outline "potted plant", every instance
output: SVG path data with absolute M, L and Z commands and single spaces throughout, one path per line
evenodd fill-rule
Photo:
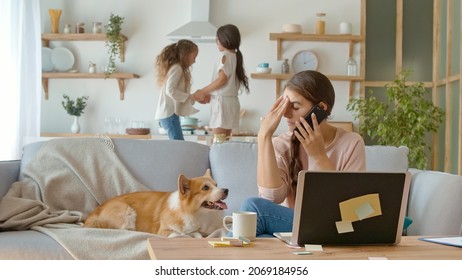
M 79 133 L 80 131 L 80 127 L 79 125 L 78 118 L 84 113 L 83 109 L 84 110 L 87 104 L 86 101 L 87 101 L 89 97 L 87 96 L 78 97 L 75 101 L 71 99 L 68 95 L 64 94 L 63 96 L 64 100 L 62 101 L 62 105 L 68 114 L 74 117 L 74 121 L 71 127 L 71 132 L 74 133 Z
M 425 139 L 428 132 L 437 132 L 440 124 L 444 117 L 444 111 L 440 108 L 434 105 L 425 95 L 427 92 L 422 82 L 407 84 L 405 79 L 409 76 L 410 71 L 404 69 L 391 84 L 387 84 L 385 93 L 388 99 L 386 103 L 378 101 L 375 97 L 352 99 L 347 106 L 347 110 L 354 112 L 354 118 L 360 120 L 359 126 L 359 130 L 363 135 L 367 135 L 375 142 L 380 145 L 405 146 L 409 147 L 409 166 L 421 169 L 426 169 L 427 165 L 427 156 L 426 152 L 431 150 Z
M 105 69 L 105 73 L 108 75 L 113 73 L 116 71 L 116 67 L 115 63 L 116 57 L 120 57 L 121 47 L 123 43 L 121 35 L 122 25 L 124 21 L 124 17 L 117 16 L 111 13 L 108 25 L 106 25 L 106 45 L 108 48 L 109 59 L 108 64 Z

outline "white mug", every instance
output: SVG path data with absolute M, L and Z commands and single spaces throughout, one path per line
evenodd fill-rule
M 244 237 L 252 241 L 256 240 L 256 228 L 257 214 L 254 212 L 249 212 L 239 211 L 237 212 L 233 212 L 232 216 L 225 216 L 223 219 L 223 225 L 225 229 L 233 233 L 233 238 L 237 238 L 240 236 Z M 228 228 L 227 221 L 232 218 L 232 228 Z

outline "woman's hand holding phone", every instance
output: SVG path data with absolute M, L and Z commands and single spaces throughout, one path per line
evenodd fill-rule
M 314 128 L 313 126 L 312 115 L 314 112 L 317 121 L 319 125 L 323 120 L 327 118 L 327 114 L 318 104 L 314 106 L 310 109 L 310 110 L 305 116 L 304 118 L 308 123 L 313 130 Z M 298 131 L 298 128 L 295 128 L 295 130 Z

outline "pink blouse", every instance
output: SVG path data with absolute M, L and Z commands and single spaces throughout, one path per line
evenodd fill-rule
M 338 127 L 333 141 L 326 147 L 326 152 L 328 157 L 334 164 L 339 171 L 365 171 L 365 145 L 363 140 L 359 134 L 352 132 L 348 132 Z M 293 132 L 288 132 L 277 137 L 273 138 L 273 143 L 280 174 L 283 183 L 280 188 L 272 189 L 266 188 L 263 186 L 258 186 L 260 196 L 282 205 L 293 208 L 295 203 L 295 194 L 291 188 L 292 180 L 289 173 L 290 157 L 290 139 Z M 310 156 L 308 156 L 302 146 L 300 145 L 299 155 L 301 159 L 302 166 L 302 170 L 313 170 L 317 169 L 314 162 L 310 162 Z

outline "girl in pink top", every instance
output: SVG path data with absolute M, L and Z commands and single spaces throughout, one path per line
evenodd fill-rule
M 278 98 L 262 121 L 258 135 L 258 147 L 257 180 L 260 197 L 246 200 L 240 210 L 257 212 L 257 236 L 270 235 L 275 232 L 292 232 L 293 210 L 296 193 L 297 177 L 300 170 L 334 170 L 365 171 L 365 147 L 364 142 L 360 135 L 332 126 L 326 121 L 318 123 L 315 114 L 311 115 L 313 129 L 304 118 L 313 106 L 318 105 L 330 116 L 335 100 L 335 93 L 332 85 L 328 78 L 319 72 L 315 71 L 303 71 L 294 75 L 286 84 L 282 96 Z M 273 134 L 281 121 L 283 116 L 286 120 L 290 131 L 277 137 L 273 138 Z M 293 130 L 298 127 L 298 131 Z

